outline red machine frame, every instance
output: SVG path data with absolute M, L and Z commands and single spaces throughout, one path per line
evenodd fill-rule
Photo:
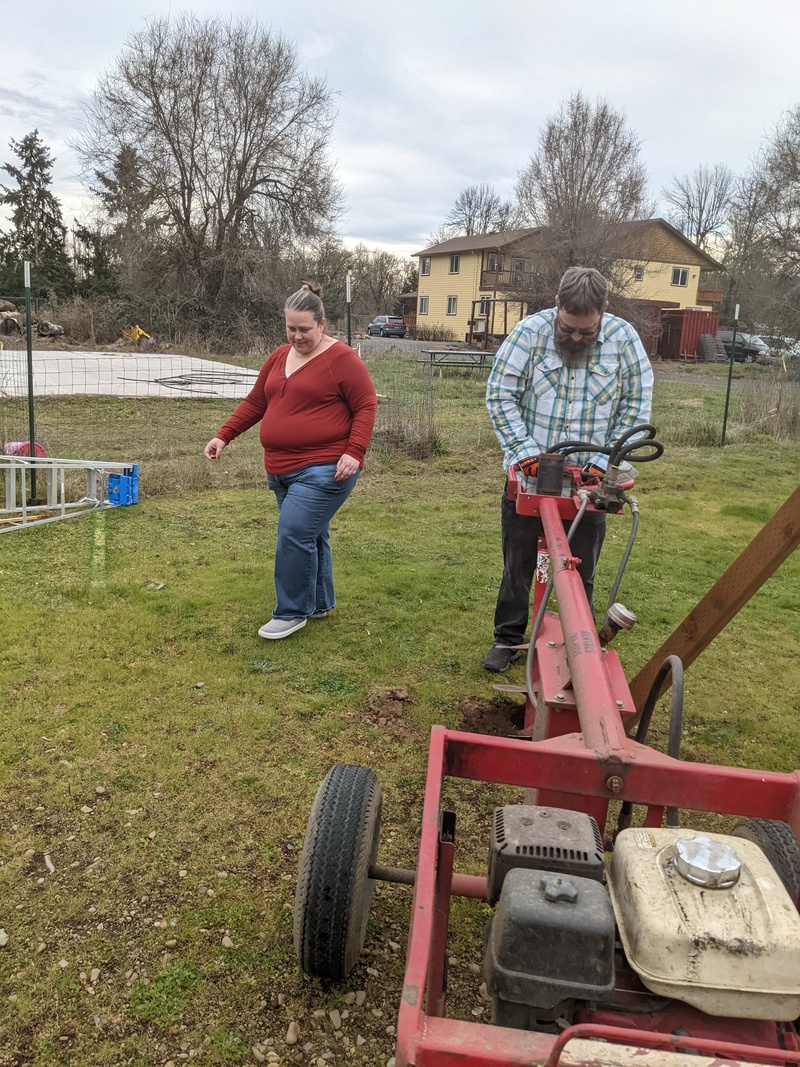
M 587 812 L 607 831 L 609 801 L 624 800 L 645 808 L 644 825 L 660 827 L 666 807 L 785 821 L 800 840 L 800 771 L 784 774 L 680 761 L 633 741 L 627 734 L 637 712 L 616 652 L 602 646 L 562 523 L 575 518 L 582 503 L 577 471 L 572 471 L 574 490 L 558 497 L 530 494 L 511 477 L 509 493 L 516 498 L 518 512 L 540 516 L 543 532 L 539 549 L 547 552 L 559 614 L 545 614 L 534 646 L 533 679 L 540 714 L 527 698 L 523 739 L 490 737 L 434 727 L 432 731 L 405 977 L 398 1019 L 396 1067 L 489 1067 L 500 1064 L 538 1064 L 553 1067 L 563 1058 L 573 1065 L 608 1062 L 608 1042 L 619 1045 L 619 1063 L 648 1063 L 648 1052 L 690 1050 L 730 1062 L 783 1064 L 800 1062 L 800 1042 L 793 1024 L 778 1024 L 780 1044 L 764 1039 L 764 1025 L 752 1020 L 719 1020 L 719 1030 L 707 1036 L 678 1037 L 631 1025 L 615 1025 L 610 1012 L 594 1012 L 556 1036 L 445 1018 L 445 966 L 448 919 L 452 896 L 486 897 L 486 878 L 454 873 L 454 838 L 451 818 L 440 810 L 444 776 L 535 789 L 537 803 Z M 537 612 L 545 587 L 538 568 L 533 611 Z

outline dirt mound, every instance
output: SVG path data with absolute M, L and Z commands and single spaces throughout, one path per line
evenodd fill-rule
M 375 687 L 369 691 L 365 700 L 365 722 L 375 728 L 392 734 L 397 737 L 410 737 L 416 732 L 414 727 L 403 720 L 405 705 L 411 705 L 415 703 L 406 689 L 389 687 Z
M 522 727 L 524 722 L 524 704 L 513 701 L 500 699 L 488 701 L 475 698 L 468 698 L 459 705 L 461 716 L 460 729 L 468 732 L 499 736 L 515 735 Z

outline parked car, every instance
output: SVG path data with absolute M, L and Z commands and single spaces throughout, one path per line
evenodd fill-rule
M 404 338 L 407 332 L 407 328 L 402 317 L 393 315 L 379 315 L 367 325 L 367 333 L 369 337 L 377 334 L 383 337 L 392 336 Z
M 771 362 L 772 354 L 769 347 L 758 335 L 737 331 L 733 360 L 741 362 Z M 722 342 L 726 352 L 730 358 L 733 339 L 733 331 L 722 330 L 717 332 L 717 338 Z

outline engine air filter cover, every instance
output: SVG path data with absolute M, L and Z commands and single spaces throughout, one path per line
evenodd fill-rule
M 495 809 L 489 853 L 488 900 L 491 905 L 499 899 L 501 887 L 508 871 L 514 868 L 544 870 L 602 881 L 604 869 L 604 850 L 596 820 L 587 814 L 558 808 L 529 805 L 511 805 Z
M 594 1000 L 606 998 L 613 988 L 615 927 L 613 910 L 605 887 L 595 880 L 543 871 L 515 869 L 508 872 L 496 911 L 487 930 L 484 959 L 484 975 L 490 996 L 509 1002 L 528 1005 L 546 1011 L 566 1000 L 576 998 Z

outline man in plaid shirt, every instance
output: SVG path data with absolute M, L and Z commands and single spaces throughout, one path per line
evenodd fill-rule
M 539 454 L 561 440 L 580 440 L 606 448 L 636 425 L 650 421 L 653 372 L 639 336 L 628 322 L 607 313 L 608 284 L 597 269 L 572 267 L 566 271 L 560 283 L 555 307 L 525 318 L 516 325 L 498 351 L 487 385 L 486 403 L 496 435 L 504 451 L 504 470 L 516 465 L 527 475 L 535 476 Z M 537 517 L 518 515 L 514 504 L 503 492 L 501 522 L 504 567 L 494 620 L 494 643 L 483 660 L 485 670 L 503 672 L 521 653 L 512 646 L 524 643 L 541 525 Z M 570 543 L 581 564 L 578 568 L 591 606 L 595 570 L 605 532 L 605 514 L 586 512 Z M 588 451 L 570 456 L 570 462 L 584 466 L 585 474 L 604 474 L 608 457 Z

